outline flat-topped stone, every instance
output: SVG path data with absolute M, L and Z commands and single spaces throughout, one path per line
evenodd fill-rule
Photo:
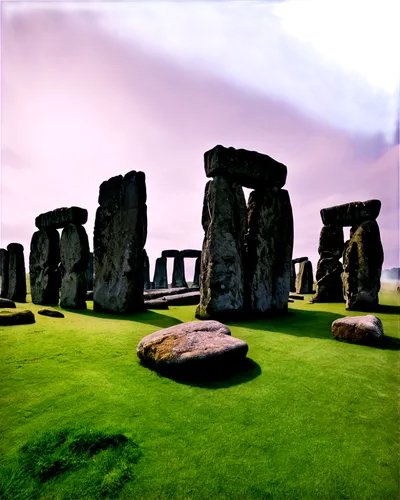
M 371 344 L 379 343 L 384 335 L 382 323 L 380 319 L 373 315 L 366 315 L 364 316 L 356 316 L 339 318 L 332 323 L 332 334 L 336 339 L 352 343 Z
M 185 258 L 197 258 L 201 257 L 201 250 L 187 249 L 185 249 L 180 252 L 182 257 Z
M 170 250 L 166 250 L 162 251 L 161 256 L 167 258 L 172 258 L 176 257 L 180 255 L 180 251 L 178 250 L 168 249 Z
M 375 220 L 379 215 L 381 207 L 381 201 L 376 199 L 363 201 L 357 201 L 341 205 L 325 208 L 320 211 L 322 220 L 325 225 L 342 226 L 353 226 L 358 225 L 367 220 Z
M 194 321 L 176 325 L 148 335 L 141 340 L 137 347 L 137 354 L 144 365 L 166 374 L 177 375 L 208 375 L 216 371 L 225 371 L 239 366 L 244 360 L 248 351 L 247 343 L 239 339 L 232 337 L 228 327 L 216 321 Z
M 35 219 L 35 223 L 36 227 L 40 229 L 47 228 L 54 228 L 58 229 L 66 227 L 70 223 L 81 225 L 85 224 L 88 218 L 88 214 L 87 210 L 82 208 L 73 206 L 68 208 L 64 207 L 60 208 L 41 214 Z
M 285 185 L 287 173 L 287 169 L 285 165 L 275 160 L 268 155 L 242 149 L 236 149 L 232 147 L 226 147 L 218 145 L 204 153 L 205 172 L 207 177 L 214 177 L 218 175 L 230 177 L 235 182 L 247 188 L 256 189 L 264 186 L 281 188 Z

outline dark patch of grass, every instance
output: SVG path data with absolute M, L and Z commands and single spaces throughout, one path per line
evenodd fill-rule
M 65 483 L 65 495 L 60 498 L 98 498 L 115 496 L 133 476 L 133 467 L 136 463 L 140 454 L 137 445 L 122 434 L 92 430 L 72 429 L 63 429 L 57 431 L 47 432 L 22 446 L 14 457 L 10 459 L 0 470 L 0 497 L 5 500 L 26 499 L 33 499 L 40 498 L 45 490 L 52 490 L 54 483 Z M 57 484 L 57 491 L 63 491 L 62 484 Z

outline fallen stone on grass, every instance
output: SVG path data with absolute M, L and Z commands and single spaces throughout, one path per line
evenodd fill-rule
M 288 301 L 288 303 L 294 303 L 295 301 L 294 300 L 289 298 Z
M 291 294 L 289 295 L 289 299 L 298 300 L 304 300 L 304 296 L 301 295 Z
M 156 299 L 145 301 L 145 303 L 144 304 L 147 309 L 169 309 L 167 300 L 164 299 L 166 298 L 159 298 L 161 299 Z
M 167 375 L 188 377 L 207 376 L 216 373 L 225 373 L 239 367 L 246 357 L 248 350 L 247 343 L 239 339 L 232 337 L 228 327 L 219 322 L 212 321 L 195 321 L 179 324 L 146 336 L 139 343 L 137 347 L 137 354 L 143 364 L 148 367 Z
M 165 296 L 174 295 L 184 294 L 188 293 L 188 288 L 186 287 L 181 287 L 177 288 L 167 288 L 150 290 L 144 291 L 143 296 L 144 294 L 144 300 L 146 301 L 155 299 L 160 298 Z M 190 288 L 191 291 L 199 291 L 199 288 L 195 289 L 196 288 Z
M 63 313 L 59 311 L 47 309 L 42 309 L 38 311 L 38 314 L 45 316 L 53 317 L 58 318 L 63 318 L 65 317 Z
M 171 296 L 164 297 L 168 304 L 169 305 L 179 306 L 188 305 L 198 305 L 200 300 L 200 292 L 198 291 L 193 291 L 185 294 L 173 295 L 169 295 Z
M 339 318 L 332 323 L 332 335 L 339 340 L 351 343 L 372 344 L 379 343 L 384 335 L 383 328 L 381 321 L 379 318 L 373 315 L 367 315 L 363 316 L 356 316 Z
M 8 326 L 15 325 L 30 324 L 35 323 L 35 319 L 34 315 L 31 310 L 8 311 L 0 311 L 0 326 Z
M 16 305 L 12 300 L 4 298 L 0 298 L 0 308 L 16 308 Z

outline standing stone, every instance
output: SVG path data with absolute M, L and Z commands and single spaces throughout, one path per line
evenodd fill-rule
M 167 258 L 163 257 L 160 257 L 156 259 L 154 276 L 153 281 L 154 289 L 164 289 L 168 288 L 167 267 Z
M 57 305 L 59 301 L 59 285 L 58 266 L 60 262 L 60 238 L 57 229 L 42 229 L 34 233 L 31 240 L 29 261 L 29 265 L 31 292 L 31 296 L 33 304 L 50 305 Z
M 7 298 L 8 293 L 9 273 L 9 257 L 7 249 L 0 249 L 0 269 L 1 287 L 0 298 Z
M 200 271 L 201 257 L 197 257 L 195 263 L 194 276 L 192 286 L 192 288 L 196 288 L 200 286 Z
M 147 215 L 145 173 L 132 171 L 123 176 L 116 176 L 101 184 L 99 196 L 99 208 L 97 208 L 94 232 L 94 266 L 95 272 L 94 295 L 94 310 L 99 311 L 104 311 L 123 314 L 143 310 L 143 251 L 147 236 Z
M 201 319 L 220 318 L 228 318 L 243 313 L 244 305 L 244 272 L 243 265 L 244 239 L 246 231 L 246 204 L 242 186 L 221 176 L 217 176 L 206 184 L 203 208 L 202 223 L 205 234 L 202 251 L 201 264 L 200 293 L 200 303 L 196 311 L 196 317 Z
M 248 203 L 248 231 L 246 237 L 246 309 L 251 313 L 262 314 L 271 312 L 280 313 L 287 311 L 292 269 L 292 257 L 294 233 L 292 209 L 288 192 L 277 188 L 253 191 L 250 195 Z
M 384 255 L 380 235 L 378 224 L 374 221 L 366 221 L 361 224 L 351 237 L 346 249 L 344 256 L 344 267 L 343 280 L 347 310 L 372 311 L 378 307 L 379 301 L 378 295 L 380 288 L 380 280 Z
M 322 257 L 329 257 L 333 256 L 339 259 L 342 257 L 344 246 L 344 235 L 343 228 L 338 226 L 323 226 L 320 233 L 318 252 Z
M 63 229 L 60 242 L 60 254 L 63 273 L 61 284 L 61 293 L 60 306 L 64 308 L 77 309 L 86 309 L 87 276 L 87 272 L 89 260 L 89 246 L 87 234 L 83 226 L 70 223 Z
M 292 259 L 291 269 L 290 284 L 290 292 L 295 292 L 296 290 L 296 274 L 295 263 Z
M 375 220 L 379 215 L 381 207 L 381 201 L 376 199 L 363 202 L 359 201 L 331 207 L 320 210 L 321 216 L 324 225 L 349 226 L 358 226 L 363 222 L 370 220 Z
M 313 291 L 313 272 L 312 265 L 311 261 L 307 260 L 299 264 L 299 273 L 297 274 L 296 285 L 296 293 L 301 294 L 311 294 Z
M 22 245 L 17 243 L 12 243 L 7 246 L 9 261 L 8 272 L 9 278 L 7 298 L 17 302 L 26 302 L 26 276 L 24 256 L 24 249 Z
M 94 279 L 94 275 L 93 256 L 93 252 L 90 252 L 89 256 L 89 260 L 87 274 L 87 289 L 90 291 L 94 290 L 93 289 Z
M 143 250 L 143 274 L 144 288 L 145 290 L 150 289 L 150 276 L 149 259 L 146 250 Z
M 180 254 L 174 258 L 173 272 L 172 279 L 172 288 L 187 287 L 188 287 L 187 283 L 185 279 L 185 275 L 184 260 L 183 256 Z
M 333 257 L 326 257 L 320 258 L 317 264 L 316 281 L 317 279 L 317 291 L 315 295 L 311 300 L 313 302 L 343 302 L 343 290 L 342 279 L 343 265 L 337 258 L 332 256 Z

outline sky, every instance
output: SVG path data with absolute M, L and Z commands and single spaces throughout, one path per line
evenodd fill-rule
M 319 233 L 322 226 L 320 209 L 342 203 L 377 198 L 383 202 L 378 220 L 385 254 L 384 268 L 399 267 L 399 91 L 400 69 L 398 62 L 400 4 L 396 0 L 364 1 L 355 0 L 221 1 L 72 2 L 42 1 L 17 2 L 1 1 L 1 180 L 0 247 L 15 241 L 24 244 L 26 264 L 36 215 L 59 207 L 76 205 L 88 209 L 87 231 L 91 248 L 99 185 L 110 177 L 138 169 L 146 173 L 148 217 L 147 249 L 152 278 L 155 260 L 164 249 L 202 248 L 201 215 L 205 183 L 203 153 L 218 144 L 262 152 L 287 165 L 288 173 L 286 187 L 291 197 L 295 227 L 294 257 L 308 256 L 316 269 Z M 192 280 L 193 261 L 186 264 L 186 279 Z

